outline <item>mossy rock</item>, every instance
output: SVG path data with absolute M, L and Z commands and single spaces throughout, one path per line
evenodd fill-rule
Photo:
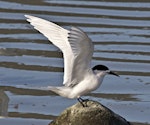
M 120 116 L 116 114 L 112 111 L 98 102 L 94 101 L 86 101 L 87 107 L 83 107 L 80 103 L 78 103 L 68 108 L 61 113 L 60 116 L 58 116 L 56 120 L 52 121 L 49 125 L 130 125 L 130 123 L 125 120 L 125 119 Z

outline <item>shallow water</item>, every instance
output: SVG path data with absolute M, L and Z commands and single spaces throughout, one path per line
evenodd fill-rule
M 122 116 L 129 121 L 138 124 L 150 124 L 150 20 L 150 4 L 149 0 L 139 0 L 132 2 L 128 0 L 124 1 L 115 0 L 93 1 L 71 1 L 67 0 L 63 1 L 39 0 L 34 1 L 2 0 L 0 2 L 0 90 L 4 90 L 9 98 L 8 111 L 8 118 L 4 117 L 0 119 L 0 124 L 10 125 L 8 124 L 22 125 L 26 124 L 46 125 L 67 107 L 72 105 L 78 101 L 60 97 L 50 92 L 40 90 L 37 88 L 41 87 L 61 85 L 63 81 L 63 62 L 62 55 L 59 49 L 54 46 L 43 36 L 35 30 L 26 21 L 24 14 L 29 14 L 41 17 L 54 22 L 66 28 L 73 26 L 79 27 L 85 31 L 93 41 L 95 46 L 95 49 L 92 62 L 92 66 L 99 64 L 104 64 L 120 74 L 119 78 L 111 76 L 106 76 L 100 88 L 92 93 L 84 97 L 101 102 L 103 104 Z

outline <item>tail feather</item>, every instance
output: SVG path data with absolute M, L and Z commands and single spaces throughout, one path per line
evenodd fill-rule
M 68 87 L 62 86 L 64 87 L 58 87 L 48 86 L 48 89 L 52 91 L 53 92 L 54 92 L 59 95 L 64 97 L 71 98 L 69 96 L 71 93 L 72 89 Z

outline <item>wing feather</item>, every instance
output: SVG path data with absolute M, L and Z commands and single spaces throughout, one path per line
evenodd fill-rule
M 87 35 L 87 34 L 82 31 L 81 29 L 74 27 L 72 27 L 70 32 L 69 35 L 68 39 L 72 49 L 74 56 L 75 57 L 73 61 L 71 82 L 68 86 L 73 86 L 77 84 L 84 79 L 84 74 L 86 74 L 90 68 L 90 65 L 92 58 L 94 47 L 91 40 Z
M 77 84 L 84 79 L 84 74 L 87 73 L 90 68 L 90 63 L 92 58 L 93 52 L 93 45 L 91 39 L 87 36 L 88 35 L 81 30 L 81 29 L 74 27 L 72 27 L 70 31 L 63 28 L 59 26 L 54 23 L 50 22 L 40 18 L 28 15 L 26 15 L 24 16 L 28 18 L 27 20 L 33 27 L 45 36 L 56 46 L 63 52 L 64 62 L 64 80 L 63 84 L 65 84 L 65 86 L 73 86 Z
M 66 83 L 70 82 L 72 70 L 73 54 L 70 44 L 68 41 L 68 35 L 69 31 L 59 26 L 58 25 L 43 19 L 36 17 L 28 15 L 25 15 L 26 18 L 27 16 L 27 21 L 30 22 L 31 25 L 37 30 L 45 36 L 56 46 L 63 52 L 64 62 L 64 80 L 63 84 L 68 84 Z

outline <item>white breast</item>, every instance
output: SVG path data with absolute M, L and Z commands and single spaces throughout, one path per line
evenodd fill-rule
M 70 95 L 71 96 L 74 98 L 77 98 L 91 92 L 92 91 L 97 89 L 100 85 L 102 81 L 103 80 L 99 80 L 99 79 L 96 75 L 92 74 L 93 75 L 90 75 L 83 79 L 84 80 L 80 82 L 80 83 L 75 86 L 74 87 Z

